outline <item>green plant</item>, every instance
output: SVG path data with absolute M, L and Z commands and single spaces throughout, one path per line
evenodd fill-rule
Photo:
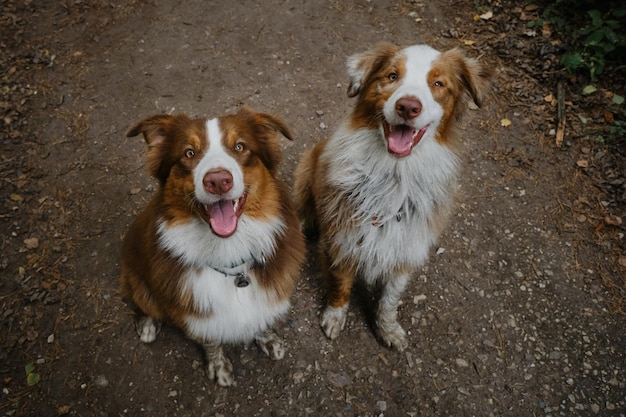
M 599 135 L 596 139 L 601 142 L 606 142 L 622 140 L 626 137 L 626 121 L 619 120 L 615 120 L 614 124 L 608 129 L 608 133 L 606 137 L 603 135 Z
M 568 72 L 573 73 L 581 69 L 588 71 L 590 78 L 594 80 L 605 71 L 607 64 L 624 60 L 626 45 L 626 6 L 618 2 L 606 2 L 600 3 L 584 0 L 558 0 L 545 8 L 543 15 L 544 19 L 559 31 L 565 44 L 566 51 L 562 56 L 560 62 Z M 532 22 L 535 25 L 544 23 L 542 22 Z M 598 8 L 604 5 L 604 9 Z
M 597 75 L 602 74 L 605 68 L 608 58 L 616 49 L 626 47 L 626 34 L 620 32 L 620 28 L 623 32 L 624 27 L 623 23 L 617 19 L 623 19 L 626 15 L 626 9 L 612 10 L 606 15 L 602 15 L 600 11 L 594 9 L 587 12 L 590 19 L 589 25 L 574 32 L 574 38 L 579 38 L 581 50 L 566 52 L 561 58 L 561 63 L 569 72 L 573 72 L 581 67 L 586 68 L 589 72 L 591 79 L 595 79 Z

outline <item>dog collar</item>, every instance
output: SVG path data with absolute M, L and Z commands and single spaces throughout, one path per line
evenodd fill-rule
M 225 277 L 235 277 L 235 286 L 239 288 L 246 288 L 251 282 L 248 272 L 256 267 L 265 265 L 266 261 L 265 257 L 262 254 L 260 261 L 253 257 L 247 260 L 243 260 L 241 263 L 232 265 L 228 267 L 219 268 L 212 265 L 210 268 L 220 273 L 224 274 Z

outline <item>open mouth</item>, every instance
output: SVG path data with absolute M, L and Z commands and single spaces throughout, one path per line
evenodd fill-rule
M 212 230 L 217 236 L 225 238 L 230 236 L 236 231 L 239 218 L 241 215 L 246 202 L 247 194 L 245 192 L 240 198 L 232 200 L 220 200 L 216 203 L 199 205 L 199 211 L 201 216 L 210 226 Z
M 416 129 L 411 126 L 403 124 L 395 125 L 391 125 L 387 122 L 383 120 L 383 125 L 384 135 L 387 142 L 388 151 L 395 156 L 401 158 L 409 155 L 415 145 L 417 145 L 429 127 L 429 124 L 419 130 Z

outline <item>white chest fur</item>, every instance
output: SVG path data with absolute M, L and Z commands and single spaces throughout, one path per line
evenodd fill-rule
M 226 275 L 208 268 L 195 272 L 190 271 L 184 279 L 184 291 L 191 294 L 194 304 L 200 309 L 200 314 L 186 317 L 187 332 L 196 339 L 218 341 L 226 343 L 249 342 L 259 333 L 272 326 L 275 321 L 289 309 L 288 299 L 278 303 L 273 295 L 258 285 L 253 271 L 248 271 L 248 276 L 251 282 L 248 286 L 240 288 L 235 285 L 235 277 Z
M 261 222 L 242 215 L 237 231 L 229 238 L 221 238 L 214 235 L 203 221 L 195 219 L 188 223 L 175 226 L 159 225 L 159 244 L 188 267 L 181 283 L 182 295 L 190 297 L 194 307 L 200 314 L 185 317 L 188 335 L 200 340 L 220 341 L 225 343 L 250 341 L 255 335 L 271 326 L 276 319 L 288 310 L 289 300 L 278 300 L 273 292 L 259 285 L 252 267 L 255 262 L 273 254 L 275 250 L 275 236 L 285 227 L 281 221 Z M 230 273 L 243 272 L 249 277 L 250 284 L 242 288 L 236 287 L 234 275 L 226 275 L 218 270 Z
M 455 153 L 447 147 L 440 144 L 431 136 L 425 136 L 409 156 L 399 159 L 387 154 L 384 141 L 376 130 L 351 131 L 345 127 L 337 132 L 330 141 L 323 156 L 330 163 L 326 179 L 337 192 L 336 197 L 329 201 L 331 206 L 349 204 L 354 210 L 353 219 L 357 227 L 343 230 L 334 237 L 334 243 L 340 251 L 340 257 L 358 259 L 361 268 L 360 272 L 368 282 L 379 279 L 399 265 L 418 267 L 426 260 L 430 246 L 437 240 L 438 229 L 433 225 L 433 217 L 436 211 L 447 210 L 451 204 L 457 179 L 458 159 Z M 329 206 L 325 210 L 334 210 Z

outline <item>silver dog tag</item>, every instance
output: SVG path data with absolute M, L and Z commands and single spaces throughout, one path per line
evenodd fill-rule
M 235 280 L 235 285 L 239 288 L 243 288 L 247 287 L 250 283 L 250 281 L 247 276 L 242 273 L 238 273 Z

